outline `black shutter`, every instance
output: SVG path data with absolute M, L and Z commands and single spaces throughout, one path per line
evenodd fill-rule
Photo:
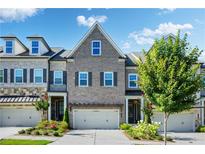
M 78 80 L 78 72 L 75 72 L 75 86 L 78 86 L 79 85 Z
M 104 72 L 100 72 L 100 86 L 104 86 Z
M 26 83 L 27 81 L 27 69 L 23 69 L 23 82 Z
M 88 83 L 89 81 L 89 86 L 92 86 L 92 72 L 91 73 L 90 71 L 88 76 L 89 78 Z
M 14 83 L 14 69 L 10 69 L 10 82 L 13 83 Z
M 54 81 L 54 71 L 50 71 L 49 74 L 49 83 L 52 84 L 54 83 L 53 79 Z
M 7 69 L 4 69 L 4 83 L 7 83 Z
M 34 77 L 34 69 L 30 69 L 30 83 L 33 83 Z
M 46 83 L 47 81 L 47 69 L 43 69 L 43 82 Z
M 117 74 L 117 72 L 114 72 L 114 86 L 117 86 L 118 79 Z
M 63 84 L 67 84 L 67 72 L 65 71 L 63 71 Z

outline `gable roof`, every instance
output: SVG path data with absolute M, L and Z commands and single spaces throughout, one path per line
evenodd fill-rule
M 43 37 L 39 35 L 30 35 L 32 36 L 28 36 L 27 39 L 33 39 L 38 38 L 36 39 L 41 39 L 43 44 L 45 45 L 48 50 L 51 50 L 50 46 L 48 44 L 44 38 L 45 37 Z
M 5 39 L 16 39 L 27 52 L 28 50 L 28 48 L 17 38 L 19 37 L 14 36 L 16 35 L 11 34 L 10 35 L 2 36 L 0 38 Z
M 95 28 L 98 28 L 100 31 L 111 44 L 116 50 L 122 58 L 126 58 L 126 57 L 122 52 L 121 50 L 117 45 L 111 38 L 103 29 L 99 23 L 99 22 L 96 21 L 89 30 L 81 39 L 70 53 L 67 57 L 68 58 L 73 56 L 73 55 L 80 46 L 81 44 L 82 46 L 82 44 L 93 31 Z

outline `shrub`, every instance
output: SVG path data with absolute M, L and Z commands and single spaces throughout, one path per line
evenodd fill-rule
M 120 129 L 125 130 L 127 130 L 131 128 L 132 126 L 129 124 L 124 123 L 120 125 Z
M 196 130 L 196 132 L 205 132 L 205 126 L 199 126 Z
M 49 121 L 45 120 L 40 122 L 39 122 L 36 127 L 36 128 L 40 129 L 44 129 L 48 127 L 49 125 Z
M 44 130 L 42 133 L 42 135 L 48 136 L 49 134 L 47 130 Z
M 24 129 L 19 131 L 18 130 L 18 134 L 25 134 L 25 130 Z
M 53 132 L 53 136 L 59 136 L 60 135 L 59 132 L 55 131 Z
M 34 135 L 40 135 L 40 134 L 39 130 L 34 130 L 34 132 L 33 130 L 31 134 Z
M 68 108 L 66 108 L 64 114 L 63 121 L 67 123 L 69 126 L 69 115 Z
M 156 123 L 150 124 L 140 121 L 140 123 L 139 121 L 136 127 L 131 127 L 130 129 L 126 130 L 127 134 L 131 136 L 132 138 L 137 139 L 144 139 L 151 140 L 155 139 L 160 138 L 158 133 L 159 126 L 160 125 Z
M 68 129 L 68 123 L 64 121 L 63 121 L 59 123 L 59 130 L 61 128 L 65 130 Z
M 58 122 L 56 121 L 50 121 L 49 128 L 55 130 L 59 129 L 57 128 L 58 124 Z

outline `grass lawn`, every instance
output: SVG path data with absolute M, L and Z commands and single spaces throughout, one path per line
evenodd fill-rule
M 1 140 L 0 141 L 0 145 L 46 145 L 52 142 L 53 141 L 43 140 L 32 140 L 18 139 L 3 139 Z

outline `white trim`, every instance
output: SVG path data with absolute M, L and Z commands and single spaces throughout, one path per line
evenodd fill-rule
M 0 71 L 2 71 L 3 72 L 2 77 L 3 77 L 3 81 L 1 82 L 0 83 L 1 84 L 5 83 L 4 82 L 4 69 L 0 69 Z
M 24 80 L 23 74 L 24 76 L 23 69 L 14 69 L 14 83 L 17 84 L 23 84 L 23 78 Z M 21 75 L 22 73 L 22 82 L 16 82 L 16 71 L 22 71 Z
M 88 78 L 88 72 L 79 72 L 78 77 L 78 84 L 79 82 L 78 86 L 81 87 L 88 87 L 89 83 L 88 85 L 88 80 L 89 76 Z M 87 85 L 80 85 L 80 74 L 86 74 L 87 76 Z
M 114 85 L 114 79 L 113 72 L 104 72 L 104 87 L 113 87 Z M 112 85 L 105 85 L 105 74 L 107 73 L 111 73 L 112 75 Z
M 31 40 L 31 42 L 29 54 L 32 55 L 40 55 L 40 41 L 38 40 Z M 32 42 L 34 41 L 38 42 L 38 53 L 32 53 Z
M 101 111 L 115 111 L 116 110 L 118 112 L 118 127 L 119 129 L 120 121 L 120 109 L 116 108 L 116 109 L 115 108 L 111 109 L 107 109 L 100 108 L 96 109 L 74 109 L 72 110 L 73 114 L 72 112 L 73 116 L 73 119 L 72 117 L 73 123 L 73 129 L 76 129 L 75 122 L 75 112 L 80 111 L 86 111 L 84 110 L 89 111 L 94 111 L 92 110 Z
M 34 69 L 34 82 L 36 84 L 42 84 L 43 82 L 43 69 Z M 41 78 L 42 79 L 41 82 L 39 82 L 37 83 L 35 78 L 36 76 L 36 72 L 35 71 L 42 71 Z
M 55 71 L 53 72 L 54 74 L 54 85 L 63 85 L 63 71 Z M 55 81 L 56 77 L 56 73 L 61 73 L 61 83 L 56 83 Z
M 135 87 L 130 87 L 130 77 L 131 75 L 135 75 L 136 77 L 136 82 L 137 82 L 138 81 L 138 77 L 137 73 L 129 73 L 128 76 L 128 88 L 133 89 L 134 89 L 138 88 L 138 84 L 136 83 L 136 85 Z
M 91 55 L 93 56 L 97 56 L 95 57 L 101 56 L 101 50 L 102 48 L 101 44 L 101 40 L 92 40 L 91 43 Z M 95 47 L 93 48 L 93 42 L 99 42 L 100 46 L 99 46 L 99 54 L 93 54 L 93 49 L 97 49 L 98 49 L 98 47 Z
M 10 39 L 6 40 L 5 41 L 5 47 L 4 54 L 9 55 L 13 55 L 15 51 L 14 52 L 15 47 L 14 49 L 15 43 L 15 41 L 13 40 L 8 40 Z M 7 53 L 6 50 L 7 47 L 6 44 L 7 41 L 11 41 L 12 43 L 12 52 L 11 53 Z
M 81 39 L 73 49 L 69 55 L 68 54 L 67 58 L 73 56 L 73 55 L 79 47 L 87 38 L 92 32 L 95 28 L 97 26 L 98 28 L 101 32 L 112 45 L 116 50 L 119 54 L 121 56 L 124 58 L 126 58 L 126 57 L 120 49 L 116 44 L 106 32 L 105 34 L 105 32 L 101 26 L 100 26 L 99 22 L 96 21 L 89 30 Z

